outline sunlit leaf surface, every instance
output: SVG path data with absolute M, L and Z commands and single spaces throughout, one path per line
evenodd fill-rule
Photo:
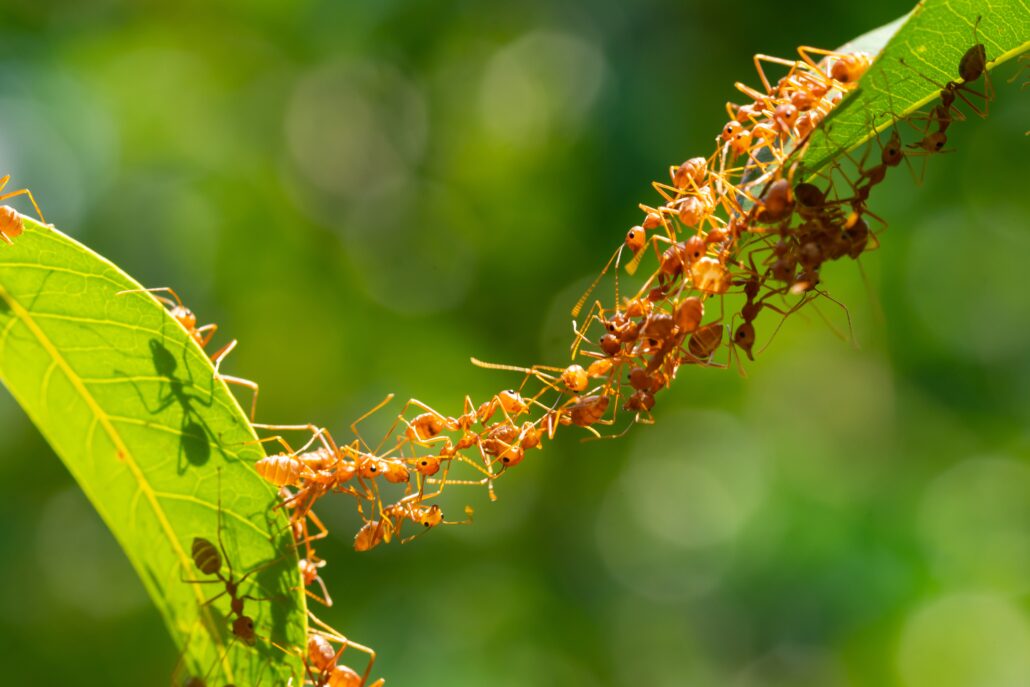
M 180 647 L 186 647 L 175 678 L 181 685 L 191 676 L 202 676 L 207 684 L 282 684 L 292 675 L 296 685 L 302 676 L 300 662 L 274 646 L 302 646 L 306 619 L 296 559 L 281 511 L 270 512 L 276 498 L 272 489 L 254 471 L 251 464 L 263 455 L 243 414 L 223 383 L 215 380 L 209 359 L 159 302 L 146 293 L 117 294 L 142 287 L 108 261 L 53 229 L 27 221 L 26 233 L 0 251 L 0 376 L 70 470 L 123 547 Z M 221 502 L 222 539 L 236 579 L 254 570 L 239 592 L 266 600 L 246 600 L 244 612 L 255 619 L 257 639 L 254 648 L 232 638 L 228 596 L 205 603 L 225 588 L 220 584 L 188 584 L 184 579 L 211 580 L 195 567 L 190 549 L 196 536 L 218 543 L 219 498 Z

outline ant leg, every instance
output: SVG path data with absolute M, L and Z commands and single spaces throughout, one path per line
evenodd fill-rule
M 530 368 L 521 367 L 512 365 L 484 362 L 474 357 L 470 357 L 470 361 L 476 366 L 485 369 L 519 372 L 527 374 L 519 389 L 520 393 L 529 378 L 535 377 L 543 383 L 556 391 L 562 391 L 554 382 L 557 378 L 551 375 L 544 374 L 543 370 L 561 371 L 561 368 L 541 365 L 535 365 Z
M 233 635 L 219 658 L 213 663 L 204 676 L 201 684 L 206 684 L 216 666 L 223 663 L 237 638 L 237 637 L 234 633 Z
M 575 319 L 573 321 L 573 328 L 575 335 L 575 339 L 571 347 L 571 356 L 574 360 L 578 352 L 580 345 L 584 342 L 589 342 L 584 333 L 590 326 L 594 319 L 599 319 L 603 313 L 604 309 L 601 301 L 595 301 L 588 312 L 584 322 L 583 329 L 579 329 Z M 598 313 L 596 316 L 595 311 Z
M 218 328 L 218 324 L 212 323 L 195 329 L 193 333 L 195 337 L 199 335 L 198 342 L 203 350 L 211 341 Z M 220 354 L 223 358 L 234 348 L 237 342 L 235 340 L 218 350 L 212 357 L 212 360 Z
M 340 456 L 341 452 L 335 441 L 327 428 L 316 426 L 310 423 L 303 425 L 287 425 L 256 423 L 252 423 L 252 426 L 257 429 L 292 431 L 307 431 L 311 432 L 314 438 L 318 438 L 321 442 L 324 448 L 333 456 Z
M 218 506 L 217 515 L 217 536 L 221 552 L 229 571 L 228 579 L 233 579 L 233 570 L 232 565 L 225 548 L 222 537 L 222 518 L 221 495 L 221 467 L 219 467 L 217 472 L 218 488 L 218 493 L 217 502 Z
M 324 582 L 320 576 L 316 576 L 313 581 L 318 583 L 322 592 L 322 596 L 320 596 L 305 587 L 305 594 L 318 601 L 327 607 L 333 607 L 333 602 Z
M 238 377 L 225 375 L 219 375 L 219 378 L 225 383 L 243 387 L 249 389 L 253 392 L 249 416 L 250 421 L 253 423 L 256 416 L 256 411 L 259 389 L 259 385 L 255 382 Z
M 154 288 L 145 288 L 124 290 L 115 294 L 118 296 L 133 293 L 149 293 L 157 300 L 166 305 L 184 307 L 182 301 L 172 287 L 156 287 Z M 174 302 L 166 298 L 154 295 L 162 292 L 169 293 L 175 298 Z
M 228 594 L 228 590 L 223 590 L 223 591 L 211 598 L 206 600 L 201 606 L 205 606 L 209 605 L 218 599 Z M 224 583 L 222 580 L 214 580 L 215 582 Z
M 307 451 L 313 443 L 317 440 L 318 436 L 314 434 L 308 441 L 308 442 L 299 449 L 293 449 L 291 445 L 280 435 L 267 437 L 245 442 L 244 445 L 264 444 L 265 442 L 277 441 L 285 450 L 287 456 L 295 457 Z
M 186 578 L 180 569 L 180 581 L 185 583 L 194 584 L 222 584 L 222 580 L 216 579 L 198 580 Z M 226 592 L 222 592 L 223 595 Z
M 646 252 L 646 244 L 645 247 L 637 251 L 632 259 L 627 264 L 625 268 L 627 273 L 631 275 L 635 274 Z M 648 241 L 652 246 L 660 264 L 662 260 L 662 255 L 658 248 L 659 241 L 675 246 L 675 242 L 670 238 L 655 234 Z
M 391 402 L 394 397 L 394 393 L 389 393 L 382 401 L 351 423 L 350 427 L 353 433 L 361 443 L 364 448 L 370 452 L 376 452 L 381 448 L 382 442 L 377 446 L 375 451 L 372 450 L 367 442 L 363 438 L 356 426 L 376 413 L 386 405 Z
M 214 352 L 210 357 L 214 366 L 215 374 L 218 375 L 221 363 L 238 345 L 238 340 L 234 339 Z M 196 330 L 198 332 L 208 327 L 215 327 L 210 331 L 210 335 L 201 341 L 201 348 L 205 347 L 217 328 L 217 325 L 207 325 L 203 328 Z
M 572 317 L 577 317 L 583 306 L 591 294 L 613 263 L 616 264 L 616 271 L 625 245 L 623 242 L 616 250 L 608 261 L 605 266 L 581 297 L 579 298 L 571 311 Z
M 28 197 L 39 218 L 41 223 L 46 224 L 42 214 L 30 190 L 28 189 L 21 189 L 1 195 L 0 196 L 0 202 L 16 196 L 25 195 Z M 7 183 L 11 175 L 6 175 L 0 182 L 0 189 L 2 189 Z
M 808 64 L 811 68 L 817 72 L 822 72 L 822 68 L 810 57 L 809 53 L 816 55 L 820 55 L 824 57 L 836 58 L 840 57 L 839 53 L 824 49 L 808 46 L 800 46 L 797 50 L 804 62 Z

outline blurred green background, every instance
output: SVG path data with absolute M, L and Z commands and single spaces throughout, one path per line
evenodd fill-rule
M 799 43 L 831 47 L 897 17 L 909 8 L 882 0 L 793 10 L 774 3 L 636 2 L 364 2 L 9 2 L 0 9 L 0 159 L 17 184 L 32 187 L 48 219 L 151 286 L 174 286 L 200 315 L 242 342 L 225 369 L 261 382 L 260 420 L 327 424 L 339 431 L 390 391 L 456 414 L 466 392 L 480 400 L 513 383 L 511 375 L 472 368 L 468 356 L 522 364 L 565 361 L 569 307 L 620 241 L 669 164 L 710 151 L 736 80 L 754 83 L 752 52 L 789 56 Z M 1025 263 L 1030 252 L 1027 94 L 1004 82 L 1017 68 L 998 69 L 990 119 L 951 127 L 952 153 L 930 160 L 921 188 L 900 168 L 873 198 L 873 209 L 891 222 L 879 250 L 854 263 L 827 267 L 824 284 L 849 307 L 859 348 L 842 341 L 811 309 L 790 319 L 744 380 L 734 371 L 685 369 L 656 407 L 656 426 L 635 428 L 623 440 L 583 444 L 569 431 L 498 482 L 500 501 L 491 505 L 480 490 L 450 491 L 450 513 L 475 505 L 477 522 L 357 556 L 349 547 L 358 520 L 346 500 L 321 508 L 335 535 L 321 546 L 336 606 L 322 615 L 343 632 L 379 650 L 377 673 L 394 685 L 448 685 L 1018 686 L 1030 684 L 1030 312 Z M 5 391 L 0 399 L 0 658 L 5 684 L 166 685 L 178 655 L 130 566 L 65 470 Z M 768 312 L 759 320 L 760 346 L 776 324 Z M 840 310 L 821 308 L 839 329 L 845 327 Z

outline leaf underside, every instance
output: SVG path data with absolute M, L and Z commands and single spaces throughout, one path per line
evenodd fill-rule
M 243 412 L 222 381 L 215 381 L 209 357 L 149 293 L 116 294 L 142 287 L 108 261 L 54 229 L 26 220 L 26 231 L 13 245 L 0 247 L 0 377 L 66 465 L 124 549 L 183 653 L 174 678 L 179 685 L 192 676 L 202 677 L 208 685 L 284 684 L 291 675 L 296 685 L 304 678 L 300 660 L 275 647 L 302 647 L 306 630 L 306 606 L 285 516 L 271 507 L 277 502 L 274 491 L 251 467 L 263 454 Z M 182 579 L 211 580 L 194 566 L 190 549 L 195 536 L 218 544 L 219 500 L 226 557 L 237 578 L 254 569 L 239 593 L 269 599 L 245 601 L 244 612 L 254 619 L 258 638 L 253 648 L 232 639 L 228 596 L 204 604 L 225 588 L 220 584 L 190 584 Z
M 963 55 L 978 42 L 984 44 L 987 57 L 987 70 L 991 70 L 1027 51 L 1030 46 L 1030 7 L 1021 0 L 993 0 L 986 2 L 971 0 L 927 0 L 918 5 L 910 14 L 842 47 L 842 51 L 856 49 L 879 54 L 854 91 L 841 102 L 811 136 L 804 157 L 804 176 L 809 177 L 837 160 L 843 151 L 853 150 L 872 138 L 874 133 L 885 129 L 936 99 L 945 83 L 959 80 L 958 66 Z M 985 105 L 983 97 L 962 90 L 971 103 L 982 110 Z M 984 77 L 969 85 L 973 90 L 984 93 L 985 81 Z M 891 28 L 900 23 L 895 33 Z

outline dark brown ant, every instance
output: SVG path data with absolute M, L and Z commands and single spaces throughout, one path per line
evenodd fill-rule
M 266 601 L 270 599 L 240 593 L 240 587 L 248 578 L 278 562 L 277 560 L 260 565 L 249 571 L 237 579 L 222 540 L 221 473 L 219 469 L 219 485 L 217 527 L 217 547 L 208 539 L 201 537 L 195 537 L 192 542 L 191 553 L 194 565 L 203 574 L 215 578 L 195 580 L 180 576 L 183 582 L 191 584 L 219 584 L 224 586 L 224 590 L 202 603 L 205 607 L 227 594 L 230 599 L 231 632 L 234 640 L 238 639 L 248 646 L 254 646 L 258 637 L 255 632 L 254 619 L 245 613 L 245 600 Z M 223 563 L 228 569 L 227 573 L 222 573 Z
M 961 120 L 965 118 L 954 106 L 955 97 L 961 98 L 979 117 L 986 118 L 989 112 L 989 103 L 994 97 L 993 88 L 986 70 L 987 61 L 985 44 L 977 42 L 968 49 L 960 59 L 958 67 L 959 81 L 952 80 L 943 85 L 935 81 L 905 62 L 904 58 L 898 58 L 902 64 L 913 70 L 923 78 L 941 89 L 940 97 L 942 106 L 949 111 L 954 111 Z M 984 106 L 982 111 L 960 91 L 964 91 L 976 97 L 984 99 Z M 985 86 L 983 93 L 970 88 L 968 84 L 978 81 L 983 75 Z M 977 29 L 983 16 L 978 16 L 973 28 L 974 41 L 977 41 Z M 950 116 L 946 119 L 950 125 Z

